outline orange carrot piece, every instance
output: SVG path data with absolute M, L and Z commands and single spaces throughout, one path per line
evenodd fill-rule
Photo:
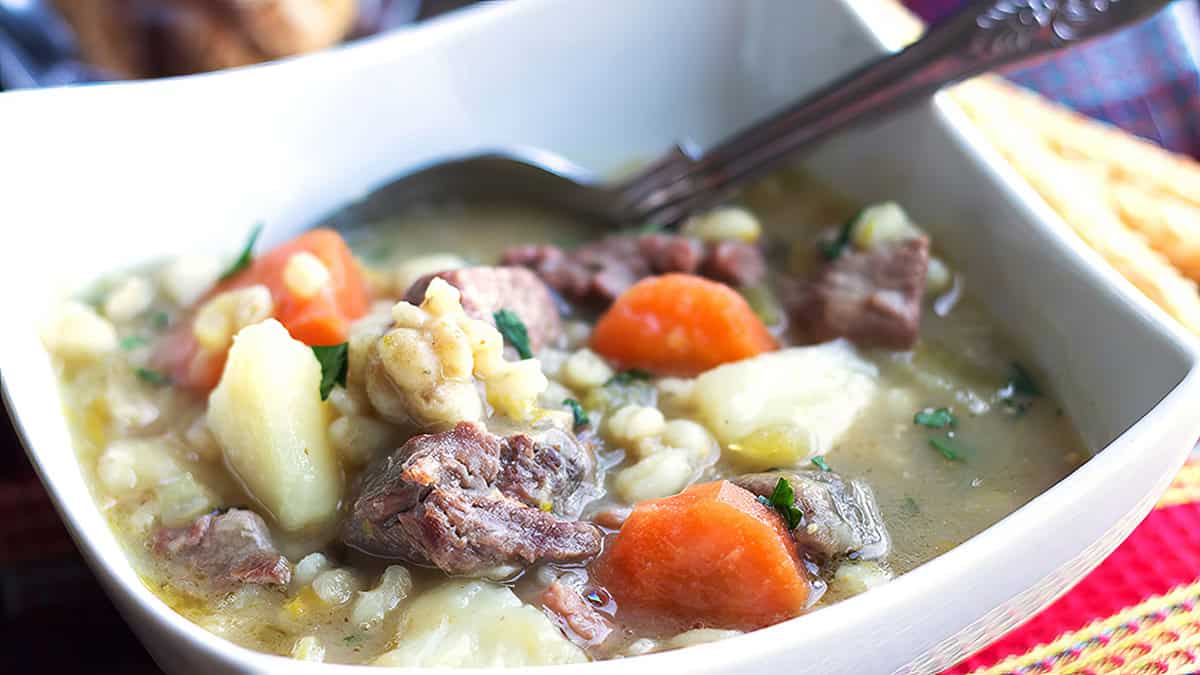
M 637 505 L 597 565 L 597 576 L 617 601 L 621 612 L 702 624 L 709 627 L 748 629 L 772 624 L 800 614 L 806 607 L 812 586 L 781 517 L 758 501 L 751 493 L 725 480 L 693 486 L 679 495 Z
M 742 296 L 728 286 L 693 275 L 669 274 L 643 279 L 626 290 L 600 319 L 592 333 L 591 346 L 596 352 L 627 367 L 634 367 L 669 375 L 693 376 L 719 365 L 748 358 L 777 347 L 776 341 Z
M 365 283 L 352 253 L 339 234 L 330 229 L 317 229 L 306 232 L 257 258 L 245 269 L 233 277 L 218 284 L 198 302 L 198 306 L 219 293 L 261 283 L 270 290 L 274 304 L 273 316 L 285 326 L 293 337 L 309 345 L 331 345 L 346 341 L 351 324 L 367 312 L 369 301 Z M 225 353 L 211 354 L 200 348 L 191 331 L 192 314 L 188 312 L 155 353 L 155 365 L 168 373 L 177 384 L 187 388 L 209 390 L 217 384 L 224 366 Z M 297 297 L 288 290 L 284 278 L 284 270 L 293 254 L 307 252 L 320 259 L 330 273 L 330 283 L 310 299 Z

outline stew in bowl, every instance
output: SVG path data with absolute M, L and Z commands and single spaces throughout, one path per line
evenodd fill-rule
M 214 634 L 253 649 L 307 660 L 404 666 L 535 665 L 627 657 L 720 639 L 787 620 L 883 584 L 963 542 L 1026 503 L 1080 465 L 1088 455 L 1069 418 L 971 291 L 970 281 L 898 204 L 852 205 L 798 171 L 784 171 L 746 190 L 735 203 L 694 217 L 673 233 L 649 226 L 602 237 L 553 215 L 507 205 L 434 205 L 344 234 L 321 228 L 259 253 L 255 233 L 231 262 L 188 255 L 112 275 L 56 309 L 43 327 L 86 481 L 143 583 L 177 612 Z

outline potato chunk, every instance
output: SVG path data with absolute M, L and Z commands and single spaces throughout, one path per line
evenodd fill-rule
M 226 464 L 250 494 L 286 530 L 295 531 L 322 523 L 335 516 L 341 487 L 340 469 L 328 439 L 329 412 L 319 396 L 321 369 L 310 348 L 291 337 L 279 322 L 272 319 L 241 329 L 234 338 L 221 380 L 210 396 L 207 418 L 210 429 L 222 448 Z
M 726 449 L 750 469 L 791 466 L 827 452 L 871 401 L 877 390 L 878 368 L 862 358 L 849 342 L 838 341 L 814 346 L 790 348 L 712 369 L 696 378 L 692 401 L 700 418 Z
M 378 658 L 373 665 L 420 667 L 509 667 L 579 663 L 587 660 L 582 651 L 566 639 L 547 617 L 534 607 L 523 604 L 508 588 L 481 581 L 451 581 L 419 597 L 406 611 L 401 621 L 397 647 Z

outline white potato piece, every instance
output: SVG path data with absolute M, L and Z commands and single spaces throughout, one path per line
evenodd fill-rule
M 40 336 L 44 346 L 50 353 L 68 362 L 85 363 L 97 360 L 116 350 L 118 341 L 115 329 L 109 321 L 99 315 L 89 306 L 79 302 L 71 301 L 63 304 L 55 309 L 40 326 Z
M 342 482 L 336 456 L 328 438 L 329 410 L 318 394 L 322 371 L 310 348 L 292 337 L 278 321 L 272 319 L 244 328 L 235 336 L 221 380 L 209 397 L 208 425 L 223 450 L 226 463 L 251 496 L 286 530 L 295 531 L 323 523 L 335 516 Z
M 141 277 L 132 276 L 125 279 L 112 290 L 105 299 L 103 306 L 104 313 L 111 321 L 122 322 L 131 320 L 149 308 L 154 298 L 154 290 L 150 283 Z
M 759 220 L 747 209 L 734 206 L 717 207 L 705 213 L 693 216 L 683 224 L 681 233 L 707 241 L 738 240 L 753 243 L 760 238 L 762 230 Z
M 924 234 L 922 230 L 914 224 L 901 206 L 894 202 L 884 202 L 864 208 L 855 220 L 851 236 L 855 247 L 861 250 L 871 250 L 898 241 L 918 237 Z
M 213 256 L 199 255 L 189 255 L 174 259 L 161 270 L 159 279 L 161 286 L 172 301 L 181 306 L 188 306 L 195 302 L 217 282 L 224 266 L 221 260 Z
M 509 667 L 579 663 L 587 661 L 583 652 L 565 638 L 557 627 L 538 609 L 524 604 L 507 588 L 483 581 L 452 581 L 420 596 L 410 605 L 401 620 L 396 648 L 380 656 L 373 664 L 378 666 L 407 667 Z
M 849 342 L 841 340 L 814 346 L 789 348 L 713 369 L 697 377 L 692 400 L 699 417 L 722 445 L 750 469 L 791 466 L 829 451 L 871 401 L 878 388 L 878 369 L 861 357 Z

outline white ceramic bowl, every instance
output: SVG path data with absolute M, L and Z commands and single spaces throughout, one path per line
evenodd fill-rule
M 786 102 L 821 81 L 884 50 L 850 1 L 696 0 L 529 0 L 471 10 L 429 25 L 317 56 L 223 74 L 166 81 L 0 95 L 0 220 L 5 236 L 0 275 L 6 318 L 0 336 L 0 363 L 7 400 L 34 462 L 80 548 L 121 611 L 163 668 L 173 672 L 348 672 L 347 668 L 300 663 L 244 650 L 207 633 L 172 612 L 138 581 L 89 496 L 77 468 L 50 367 L 33 328 L 55 294 L 87 278 L 174 251 L 235 249 L 252 221 L 265 220 L 269 241 L 277 241 L 388 177 L 437 156 L 511 144 L 548 147 L 600 172 L 655 154 L 683 136 L 706 143 Z M 804 617 L 722 643 L 630 660 L 556 669 L 593 675 L 612 672 L 764 673 L 785 665 L 810 673 L 933 672 L 979 648 L 1053 599 L 1100 561 L 1146 514 L 1200 433 L 1197 353 L 1175 325 L 1097 259 L 983 146 L 950 105 L 934 101 L 888 123 L 832 142 L 810 158 L 817 171 L 859 200 L 898 199 L 910 209 L 1042 369 L 1097 456 L 1039 498 L 963 545 L 881 588 Z

